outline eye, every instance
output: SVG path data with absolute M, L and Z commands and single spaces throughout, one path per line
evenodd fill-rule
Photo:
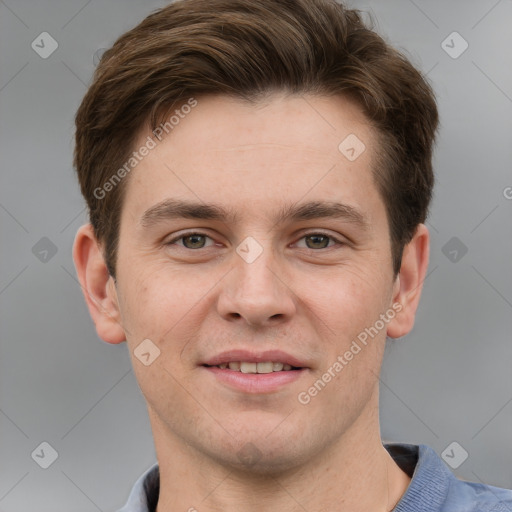
M 166 245 L 174 245 L 178 241 L 184 241 L 181 245 L 187 249 L 200 249 L 205 247 L 205 239 L 213 240 L 204 233 L 194 232 L 192 233 L 187 233 L 173 239 L 166 243 Z
M 207 247 L 206 243 L 206 239 L 213 241 L 213 239 L 204 233 L 196 232 L 191 232 L 183 234 L 168 241 L 165 245 L 179 245 L 187 249 L 201 249 Z M 321 232 L 316 232 L 303 235 L 299 240 L 306 240 L 306 245 L 301 248 L 309 249 L 325 249 L 334 245 L 345 245 L 344 242 L 329 234 Z M 177 244 L 178 240 L 182 242 L 181 244 Z M 330 245 L 330 242 L 334 242 L 335 243 Z
M 339 245 L 345 245 L 342 241 L 335 237 L 330 234 L 325 233 L 321 232 L 316 232 L 303 235 L 300 240 L 306 240 L 306 249 L 324 249 L 329 247 L 329 241 L 332 241 Z

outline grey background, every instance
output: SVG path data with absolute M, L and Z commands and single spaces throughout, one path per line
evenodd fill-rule
M 0 220 L 2 230 L 0 281 L 0 511 L 5 512 L 37 511 L 68 512 L 111 511 L 123 505 L 136 478 L 156 460 L 145 403 L 134 377 L 125 343 L 114 347 L 98 339 L 77 282 L 70 252 L 76 230 L 87 218 L 72 167 L 73 117 L 94 70 L 93 55 L 165 2 L 125 0 L 0 1 Z M 435 158 L 437 186 L 429 224 L 432 236 L 431 261 L 415 328 L 409 336 L 388 345 L 381 377 L 381 415 L 383 440 L 429 444 L 440 454 L 455 440 L 470 456 L 454 472 L 459 478 L 512 488 L 512 309 L 512 188 L 512 73 L 512 0 L 426 0 L 350 1 L 348 5 L 375 12 L 377 30 L 405 52 L 430 78 L 438 96 L 442 125 Z M 58 459 L 45 471 L 30 456 L 44 440 L 58 452 Z M 45 30 L 59 43 L 56 51 L 44 60 L 30 46 Z M 446 53 L 441 43 L 455 30 L 470 44 L 456 60 Z M 461 39 L 447 40 L 453 51 L 460 49 Z

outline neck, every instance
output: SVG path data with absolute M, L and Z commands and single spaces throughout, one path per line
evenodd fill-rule
M 150 411 L 155 444 L 160 471 L 160 490 L 157 512 L 187 511 L 210 512 L 232 512 L 239 511 L 256 512 L 276 510 L 287 512 L 307 510 L 316 511 L 341 510 L 349 512 L 390 512 L 406 490 L 411 480 L 397 465 L 382 444 L 378 422 L 378 413 L 371 415 L 376 422 L 376 429 L 354 424 L 336 443 L 330 445 L 313 459 L 298 467 L 291 468 L 276 475 L 255 474 L 224 466 L 197 452 L 172 435 Z

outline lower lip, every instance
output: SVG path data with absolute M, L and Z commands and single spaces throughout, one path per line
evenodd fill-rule
M 210 372 L 219 380 L 238 390 L 248 393 L 269 393 L 277 391 L 284 386 L 298 380 L 307 370 L 306 368 L 298 370 L 282 371 L 263 374 L 256 374 L 244 373 L 237 371 L 226 369 L 221 369 L 217 367 L 202 367 Z

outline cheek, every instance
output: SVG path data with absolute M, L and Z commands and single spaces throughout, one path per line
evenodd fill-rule
M 122 312 L 123 324 L 128 329 L 127 338 L 132 352 L 143 339 L 150 338 L 161 351 L 161 361 L 171 361 L 178 358 L 188 343 L 196 337 L 201 325 L 201 317 L 205 315 L 210 303 L 211 290 L 213 285 L 212 275 L 192 278 L 189 272 L 182 269 L 173 271 L 155 264 L 151 270 L 146 266 L 142 272 L 133 271 L 134 278 L 125 281 L 126 285 L 123 290 Z
M 141 390 L 149 404 L 156 410 L 167 407 L 170 421 L 174 418 L 172 411 L 180 409 L 184 410 L 188 407 L 186 397 L 182 390 L 182 386 L 190 387 L 188 371 L 188 365 L 184 366 L 180 358 L 188 343 L 197 336 L 197 332 L 201 323 L 196 317 L 205 302 L 203 298 L 209 286 L 195 287 L 182 277 L 165 272 L 161 269 L 150 271 L 146 268 L 144 272 L 132 272 L 138 279 L 126 280 L 120 304 L 125 325 L 128 331 L 126 336 L 133 368 Z M 143 352 L 139 347 L 145 346 L 144 353 L 149 351 L 151 362 L 147 365 L 137 356 Z
M 328 339 L 336 338 L 336 344 L 342 346 L 353 339 L 366 327 L 372 325 L 382 312 L 388 292 L 381 276 L 375 274 L 366 266 L 347 265 L 335 269 L 331 272 L 313 280 L 309 277 L 305 276 L 296 280 L 297 284 L 309 282 L 309 286 L 302 285 L 297 292 L 299 297 L 303 297 L 309 309 L 313 311 L 316 317 L 315 324 L 323 324 Z
M 134 267 L 130 273 L 123 274 L 123 308 L 126 319 L 133 328 L 138 331 L 149 328 L 156 334 L 159 326 L 172 325 L 174 319 L 185 313 L 188 304 L 194 297 L 193 288 L 182 286 L 183 278 L 177 273 L 170 274 L 169 270 L 154 265 L 142 265 L 143 269 Z
M 322 365 L 312 377 L 308 388 L 303 389 L 302 400 L 310 400 L 308 409 L 312 414 L 325 415 L 330 418 L 329 423 L 335 431 L 346 428 L 360 413 L 375 391 L 385 344 L 385 329 L 376 333 L 369 330 L 384 311 L 387 291 L 384 281 L 362 269 L 339 269 L 325 282 L 325 286 L 311 296 L 308 306 L 313 312 L 315 330 L 321 346 L 321 354 Z

